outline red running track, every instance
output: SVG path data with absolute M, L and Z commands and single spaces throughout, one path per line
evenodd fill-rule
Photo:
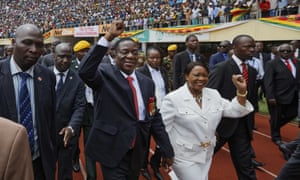
M 256 170 L 256 173 L 258 180 L 273 180 L 276 176 L 285 162 L 282 154 L 279 150 L 276 145 L 273 144 L 270 138 L 269 121 L 269 116 L 257 113 L 255 118 L 255 122 L 257 129 L 254 133 L 254 139 L 252 143 L 256 153 L 257 160 L 266 163 L 262 168 Z M 209 175 L 209 180 L 235 180 L 237 179 L 227 146 L 224 146 L 214 157 L 211 169 Z M 297 137 L 299 130 L 296 124 L 289 123 L 282 128 L 281 132 L 283 141 L 287 142 L 292 140 Z M 77 173 L 73 173 L 74 180 L 84 180 L 85 174 L 85 170 L 82 168 L 81 172 Z M 82 167 L 84 167 L 85 162 L 83 154 L 84 152 L 82 138 L 80 140 L 81 157 Z M 100 167 L 97 163 L 98 180 L 102 180 Z M 165 180 L 170 180 L 167 174 L 162 169 L 161 171 Z M 153 180 L 155 180 L 152 170 L 149 168 Z M 139 180 L 145 180 L 145 177 L 140 176 Z M 152 149 L 154 146 L 154 142 L 151 145 Z

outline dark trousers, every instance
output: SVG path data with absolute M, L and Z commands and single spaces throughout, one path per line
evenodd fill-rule
M 277 176 L 276 180 L 299 180 L 300 178 L 300 134 L 299 132 L 298 139 L 292 142 L 291 142 L 293 147 L 294 146 L 296 141 L 296 143 L 297 147 L 292 155 L 286 163 L 282 168 L 279 173 L 278 178 Z M 288 146 L 290 143 L 287 144 L 287 145 Z
M 97 179 L 96 166 L 96 162 L 89 157 L 85 154 L 86 166 L 87 176 L 87 180 L 95 180 Z M 83 127 L 84 139 L 84 144 L 86 144 L 89 134 L 90 134 L 91 126 L 85 126 Z
M 238 125 L 233 135 L 232 136 L 227 138 L 220 136 L 218 138 L 215 149 L 215 153 L 227 142 L 229 146 L 231 157 L 232 160 L 239 180 L 257 180 L 256 175 L 254 167 L 252 163 L 253 154 L 253 150 L 251 144 L 251 138 L 249 135 L 247 128 L 247 122 L 243 120 L 241 120 Z
M 35 159 L 32 164 L 33 164 L 34 178 L 36 180 L 46 180 L 43 168 L 42 162 L 40 157 L 36 159 Z
M 270 119 L 271 135 L 273 141 L 281 140 L 280 128 L 292 120 L 297 116 L 298 103 L 298 99 L 294 98 L 296 99 L 290 104 L 282 104 L 272 105 L 268 104 L 269 111 L 270 115 Z
M 63 146 L 63 143 L 59 143 L 58 145 L 57 154 L 57 158 L 58 176 L 58 180 L 71 180 L 73 179 L 72 174 L 73 170 L 72 166 L 72 162 L 74 149 L 74 144 L 70 144 L 66 147 Z
M 160 167 L 161 158 L 161 154 L 160 149 L 158 145 L 156 145 L 155 151 L 153 155 L 151 156 L 150 160 L 150 164 L 152 168 L 156 168 L 159 169 Z M 146 169 L 148 166 L 149 160 L 148 162 L 149 151 L 146 152 L 148 153 L 146 153 L 143 165 L 143 167 L 141 168 Z M 148 149 L 150 149 L 151 137 L 150 135 L 149 138 L 149 142 L 147 148 Z
M 131 166 L 134 155 L 133 150 L 129 150 L 120 163 L 117 167 L 112 168 L 101 165 L 103 178 L 105 180 L 138 180 L 140 174 L 133 170 L 133 167 Z

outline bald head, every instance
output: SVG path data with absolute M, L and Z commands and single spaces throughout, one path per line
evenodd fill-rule
M 22 37 L 26 34 L 31 33 L 29 34 L 33 33 L 41 37 L 42 37 L 42 33 L 38 27 L 36 25 L 32 24 L 25 24 L 20 26 L 19 26 L 16 31 L 15 35 L 16 39 L 20 37 Z
M 43 48 L 44 46 L 42 33 L 38 27 L 32 24 L 26 24 L 19 26 L 16 31 L 15 40 L 13 43 L 14 47 L 13 55 L 14 59 L 20 68 L 24 71 L 25 71 L 32 67 L 37 61 L 43 52 Z
M 70 44 L 65 42 L 58 44 L 55 48 L 54 56 L 55 58 L 55 65 L 56 69 L 60 72 L 64 72 L 71 66 L 72 58 L 72 48 Z

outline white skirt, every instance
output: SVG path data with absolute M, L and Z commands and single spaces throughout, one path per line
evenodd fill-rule
M 179 159 L 175 157 L 175 161 L 172 167 L 174 171 L 177 176 L 178 180 L 208 180 L 208 175 L 212 160 L 212 158 L 207 162 L 205 164 L 201 163 L 193 162 L 180 159 Z

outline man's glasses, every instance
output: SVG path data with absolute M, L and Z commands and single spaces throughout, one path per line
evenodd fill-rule
M 228 46 L 223 45 L 219 45 L 218 47 L 223 48 L 227 48 Z
M 289 50 L 279 50 L 279 52 L 286 53 L 291 53 L 293 51 Z

